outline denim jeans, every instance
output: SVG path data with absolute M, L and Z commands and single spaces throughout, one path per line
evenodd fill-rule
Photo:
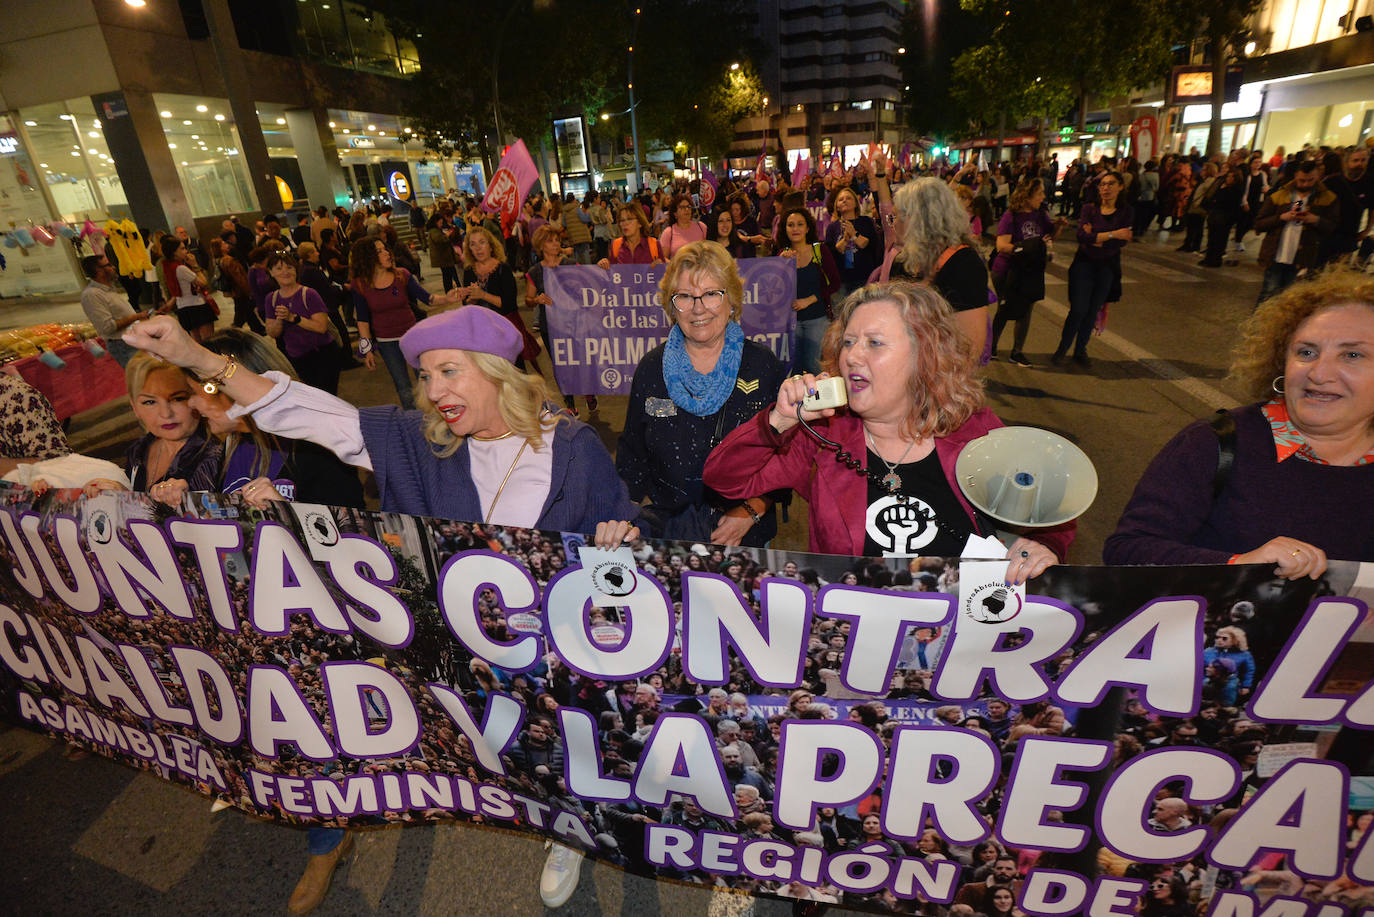
M 1296 281 L 1299 269 L 1297 265 L 1272 262 L 1266 267 L 1262 281 L 1262 287 L 1257 302 L 1261 303 L 1292 285 Z
M 345 833 L 343 828 L 309 827 L 307 831 L 308 849 L 309 854 L 313 856 L 326 854 L 332 852 L 343 840 Z
M 410 372 L 399 345 L 399 341 L 377 341 L 376 350 L 381 357 L 391 377 L 402 407 L 406 410 L 414 409 Z
M 830 319 L 822 317 L 797 322 L 796 351 L 793 366 L 793 371 L 816 373 L 820 372 L 820 361 L 823 338 L 830 324 Z

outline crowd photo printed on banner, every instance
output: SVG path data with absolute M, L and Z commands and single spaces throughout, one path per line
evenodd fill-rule
M 0 493 L 0 710 L 28 726 L 288 824 L 358 827 L 385 823 L 476 822 L 535 832 L 642 875 L 889 912 L 936 914 L 1179 914 L 1193 888 L 1215 913 L 1253 917 L 1278 901 L 1293 916 L 1333 903 L 1355 914 L 1372 902 L 1374 631 L 1365 605 L 1374 582 L 1367 565 L 1336 563 L 1318 580 L 1285 581 L 1263 567 L 1051 567 L 1012 614 L 989 615 L 961 605 L 957 559 L 848 557 L 646 540 L 613 552 L 592 549 L 582 536 L 301 504 L 252 509 L 237 496 L 190 494 L 176 513 L 135 493 L 40 498 L 8 485 Z

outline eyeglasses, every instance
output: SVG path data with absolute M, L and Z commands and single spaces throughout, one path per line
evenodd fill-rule
M 700 296 L 684 292 L 675 293 L 670 296 L 669 300 L 674 309 L 680 311 L 686 311 L 692 307 L 695 302 L 699 301 L 704 308 L 713 311 L 720 308 L 725 302 L 726 294 L 724 290 L 717 289 L 704 291 Z

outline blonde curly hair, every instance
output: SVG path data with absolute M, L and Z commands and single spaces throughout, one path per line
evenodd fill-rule
M 984 405 L 983 383 L 973 374 L 974 363 L 971 345 L 956 324 L 954 311 L 940 294 L 927 285 L 902 282 L 868 285 L 849 295 L 838 308 L 822 344 L 822 366 L 830 374 L 838 374 L 838 358 L 849 321 L 860 306 L 877 302 L 890 303 L 898 309 L 915 352 L 907 385 L 911 406 L 903 425 L 903 434 L 913 437 L 947 436 L 956 430 Z
M 1241 325 L 1242 336 L 1233 353 L 1231 376 L 1244 384 L 1252 397 L 1267 401 L 1272 395 L 1272 382 L 1284 375 L 1288 350 L 1299 327 L 1320 310 L 1345 305 L 1361 305 L 1374 309 L 1374 275 L 1357 272 L 1346 267 L 1337 266 L 1324 271 L 1312 280 L 1295 283 L 1277 295 L 1263 302 Z
M 498 411 L 506 425 L 537 451 L 543 447 L 543 429 L 551 393 L 542 376 L 524 372 L 502 357 L 482 352 L 463 351 L 482 375 L 497 386 Z M 462 446 L 463 438 L 454 433 L 420 384 L 414 393 L 415 406 L 423 413 L 423 430 L 426 440 L 435 446 L 434 454 L 442 459 L 452 455 Z M 554 423 L 568 420 L 566 413 L 558 412 L 553 417 Z

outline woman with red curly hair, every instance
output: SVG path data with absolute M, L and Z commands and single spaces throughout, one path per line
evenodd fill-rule
M 965 500 L 954 479 L 954 464 L 962 447 L 1002 423 L 985 405 L 982 384 L 974 377 L 969 341 L 956 324 L 955 313 L 939 294 L 923 284 L 871 284 L 850 295 L 841 306 L 821 348 L 824 373 L 792 376 L 781 385 L 775 404 L 732 432 L 710 455 L 705 466 L 704 483 L 729 499 L 741 499 L 787 488 L 796 490 L 811 506 L 810 551 L 858 556 L 959 556 L 970 534 L 991 535 L 994 524 Z M 1008 551 L 1008 582 L 1022 582 L 1063 559 L 1076 531 L 1073 522 L 1018 537 Z M 804 397 L 815 390 L 818 381 L 836 374 L 843 380 L 848 396 L 847 407 L 816 411 L 800 409 Z M 842 449 L 857 467 L 829 451 L 819 440 L 800 429 L 799 418 Z

